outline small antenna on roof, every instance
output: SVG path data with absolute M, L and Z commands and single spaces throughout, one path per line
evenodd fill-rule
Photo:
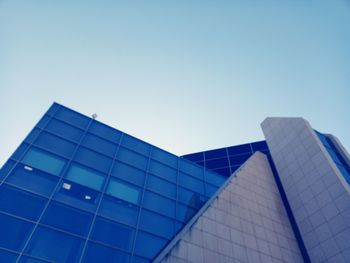
M 93 118 L 91 119 L 95 119 L 99 116 L 95 113 L 94 114 L 93 113 L 91 117 Z

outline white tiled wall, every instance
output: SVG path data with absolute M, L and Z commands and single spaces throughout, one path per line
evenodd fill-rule
M 350 262 L 350 191 L 349 186 L 342 176 L 308 122 L 301 118 L 267 118 L 262 124 L 262 128 L 282 183 L 310 258 L 312 262 L 333 262 L 337 263 Z
M 255 153 L 225 188 L 220 193 L 217 198 L 182 237 L 161 262 L 167 263 L 196 262 L 204 262 L 211 263 L 215 262 L 270 263 L 280 263 L 303 262 L 302 258 L 276 185 L 266 156 L 261 153 Z

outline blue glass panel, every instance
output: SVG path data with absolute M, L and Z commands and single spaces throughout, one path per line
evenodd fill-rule
M 177 205 L 177 212 L 176 219 L 179 220 L 183 222 L 187 222 L 195 215 L 198 210 L 198 208 L 196 208 L 189 206 L 183 205 L 179 203 Z
M 184 157 L 184 158 L 191 161 L 196 162 L 203 160 L 204 160 L 204 153 L 202 152 L 198 152 L 200 153 L 195 153 L 182 156 Z
M 19 263 L 51 263 L 50 261 L 44 260 L 39 260 L 39 259 L 26 256 L 24 256 L 22 255 L 19 261 Z
M 75 183 L 67 180 L 64 180 L 61 184 L 59 190 L 54 197 L 54 199 L 78 208 L 93 212 L 95 211 L 97 202 L 100 196 L 98 192 L 92 189 Z
M 171 217 L 175 217 L 175 201 L 150 192 L 145 192 L 144 199 L 144 204 L 143 202 L 144 207 L 148 209 L 165 215 Z
M 148 232 L 170 239 L 174 234 L 174 220 L 172 220 L 168 218 L 152 212 L 146 210 L 142 210 L 140 220 L 140 227 L 142 230 L 146 230 Z
M 206 160 L 206 167 L 209 169 L 214 169 L 218 168 L 225 167 L 229 166 L 229 162 L 227 157 L 223 157 L 225 158 L 216 159 Z
M 27 149 L 28 148 L 28 144 L 27 143 L 23 143 L 15 150 L 16 151 L 12 154 L 11 159 L 17 160 L 21 160 L 22 156 Z
M 25 139 L 25 142 L 30 143 L 30 144 L 33 143 L 36 138 L 37 138 L 41 131 L 40 129 L 36 129 L 36 128 L 32 130 Z
M 112 159 L 102 155 L 95 152 L 82 147 L 81 146 L 77 152 L 75 159 L 76 160 L 83 164 L 101 171 L 105 173 L 108 173 L 112 163 Z
M 214 185 L 219 187 L 226 181 L 226 177 L 223 176 L 219 174 L 211 172 L 209 174 L 209 171 L 206 175 L 206 181 Z
M 36 256 L 50 261 L 66 263 L 67 262 L 78 262 L 79 257 L 81 253 L 83 243 L 82 239 L 60 232 L 54 230 L 39 226 L 36 230 L 25 252 L 30 255 Z
M 76 165 L 71 165 L 67 173 L 66 178 L 67 179 L 71 181 L 96 190 L 101 190 L 105 179 L 105 177 L 103 174 L 93 171 L 93 170 Z
M 114 263 L 120 263 L 129 262 L 129 254 L 123 252 L 116 249 L 109 248 L 105 246 L 92 242 L 88 242 L 87 249 L 84 258 L 83 262 L 86 263 L 95 263 L 99 262 Z
M 175 199 L 176 197 L 176 185 L 167 181 L 161 179 L 155 176 L 149 175 L 148 177 L 147 184 L 147 188 L 166 196 Z
M 54 156 L 43 151 L 39 150 L 35 148 L 32 148 L 28 150 L 28 151 L 25 155 L 22 161 L 24 163 L 28 165 L 41 170 L 55 175 L 59 175 L 63 168 L 66 162 L 62 159 Z
M 121 135 L 121 132 L 108 126 L 97 121 L 93 121 L 89 129 L 89 132 L 97 135 L 116 143 L 119 143 Z
M 30 191 L 46 196 L 50 196 L 56 185 L 58 181 L 58 177 L 52 175 L 41 171 L 36 169 L 28 170 L 29 168 L 23 165 L 19 164 L 7 179 L 6 182 L 10 183 Z
M 137 152 L 147 156 L 149 155 L 150 147 L 150 145 L 142 141 L 131 136 L 130 135 L 124 134 L 122 141 L 122 146 L 123 146 Z
M 259 142 L 251 143 L 251 147 L 252 146 L 254 152 L 257 151 L 268 150 L 268 147 L 266 141 L 261 141 Z
M 88 125 L 91 119 L 90 119 L 83 115 L 68 109 L 63 107 L 60 107 L 56 113 L 55 116 L 56 117 L 72 124 L 75 126 L 81 127 L 82 128 L 86 128 Z
M 112 176 L 114 176 L 122 179 L 129 182 L 134 183 L 138 185 L 143 186 L 145 178 L 145 173 L 142 171 L 133 167 L 120 162 L 116 161 L 112 171 Z
M 10 171 L 14 168 L 15 162 L 11 160 L 8 160 L 2 167 L 0 170 L 0 181 L 1 181 L 9 175 L 7 174 L 11 172 Z
M 91 236 L 92 239 L 116 247 L 129 251 L 131 250 L 134 234 L 134 230 L 131 228 L 111 221 L 103 218 L 97 217 L 94 226 Z
M 56 119 L 52 119 L 46 127 L 45 129 L 56 134 L 73 141 L 79 142 L 84 132 L 80 129 L 72 126 L 68 124 L 63 122 Z
M 122 223 L 130 225 L 135 226 L 137 222 L 137 218 L 139 210 L 136 206 L 130 205 L 130 203 L 127 203 L 108 196 L 104 196 L 101 203 L 99 211 L 99 214 L 107 217 Z
M 46 127 L 47 123 L 50 121 L 50 117 L 46 115 L 44 115 L 40 120 L 36 126 L 36 127 L 41 128 L 42 128 L 42 129 Z
M 50 107 L 48 111 L 45 113 L 48 115 L 53 116 L 61 106 L 57 103 L 55 101 Z
M 118 160 L 120 160 L 124 162 L 125 163 L 129 164 L 138 168 L 144 170 L 147 168 L 148 158 L 122 147 L 121 146 L 118 152 Z
M 109 183 L 107 188 L 106 193 L 123 200 L 134 204 L 138 204 L 139 202 L 140 193 L 140 189 L 137 188 L 127 184 L 123 183 L 119 180 L 111 179 Z
M 160 162 L 168 165 L 172 167 L 177 168 L 177 161 L 178 157 L 165 151 L 155 147 L 153 147 L 152 150 L 151 157 L 156 160 Z
M 144 258 L 138 257 L 134 255 L 132 261 L 134 263 L 147 263 L 151 262 L 149 260 Z
M 135 253 L 141 256 L 151 259 L 155 257 L 165 245 L 168 241 L 169 240 L 165 239 L 149 234 L 140 231 L 137 236 L 135 249 Z
M 230 163 L 232 166 L 239 165 L 243 164 L 247 159 L 249 159 L 252 154 L 241 154 L 243 155 L 230 156 Z
M 218 187 L 207 184 L 206 187 L 206 196 L 209 197 L 213 196 L 213 195 L 218 189 Z
M 19 251 L 23 248 L 24 244 L 30 233 L 34 225 L 28 222 L 12 217 L 0 213 L 0 246 L 9 249 Z
M 192 207 L 196 208 L 200 208 L 206 200 L 205 201 L 204 197 L 199 194 L 188 190 L 181 187 L 179 187 L 178 190 L 178 195 L 179 201 L 180 201 Z
M 15 215 L 33 220 L 37 220 L 39 217 L 46 203 L 46 199 L 38 196 L 15 188 L 7 185 L 2 185 L 0 188 L 0 210 Z
M 76 144 L 69 142 L 54 135 L 44 132 L 42 132 L 37 139 L 36 139 L 34 144 L 55 153 L 65 157 L 70 158 L 72 155 L 76 147 Z
M 199 179 L 203 179 L 203 167 L 201 167 L 185 159 L 179 159 L 179 167 L 180 171 L 181 171 L 196 177 Z
M 226 148 L 220 148 L 222 149 L 218 149 L 207 151 L 205 151 L 204 154 L 206 159 L 212 159 L 226 157 L 227 155 Z
M 149 172 L 153 174 L 168 180 L 173 182 L 176 183 L 177 172 L 178 171 L 174 169 L 160 163 L 156 161 L 151 161 L 150 164 L 149 168 Z
M 250 144 L 242 144 L 244 145 L 240 145 L 227 148 L 229 156 L 230 155 L 234 155 L 247 153 L 251 153 L 251 148 Z
M 218 169 L 213 169 L 213 172 L 217 173 L 221 175 L 225 175 L 223 176 L 228 177 L 232 174 L 231 173 L 230 167 L 226 167 Z
M 86 236 L 92 221 L 93 215 L 87 212 L 62 204 L 52 201 L 46 210 L 41 221 L 41 223 L 71 232 L 79 235 Z
M 178 184 L 182 186 L 191 189 L 191 190 L 201 194 L 204 194 L 204 185 L 203 181 L 199 180 L 184 173 L 180 173 L 179 175 Z
M 3 250 L 0 249 L 0 262 L 9 263 L 15 263 L 18 256 L 19 255 Z
M 114 157 L 117 147 L 117 145 L 93 135 L 89 134 L 88 134 L 84 137 L 83 144 L 83 145 L 94 150 L 103 154 L 110 155 L 108 156 Z

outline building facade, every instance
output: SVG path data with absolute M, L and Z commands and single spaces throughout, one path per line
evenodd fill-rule
M 0 171 L 0 262 L 219 262 L 350 262 L 350 157 L 335 136 L 320 133 L 312 129 L 308 122 L 300 118 L 268 118 L 261 124 L 267 140 L 253 143 L 190 154 L 180 157 L 172 154 L 59 104 L 54 103 L 3 166 Z

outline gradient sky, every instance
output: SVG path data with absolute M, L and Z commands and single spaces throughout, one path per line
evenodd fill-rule
M 245 143 L 264 139 L 259 125 L 266 116 L 301 116 L 309 120 L 314 128 L 336 135 L 350 151 L 350 2 L 345 0 L 318 1 L 230 1 L 181 0 L 171 1 L 81 1 L 1 0 L 0 5 L 0 113 L 1 120 L 0 139 L 0 166 L 5 161 L 52 103 L 56 101 L 87 115 L 97 112 L 99 120 L 178 155 L 220 147 Z

